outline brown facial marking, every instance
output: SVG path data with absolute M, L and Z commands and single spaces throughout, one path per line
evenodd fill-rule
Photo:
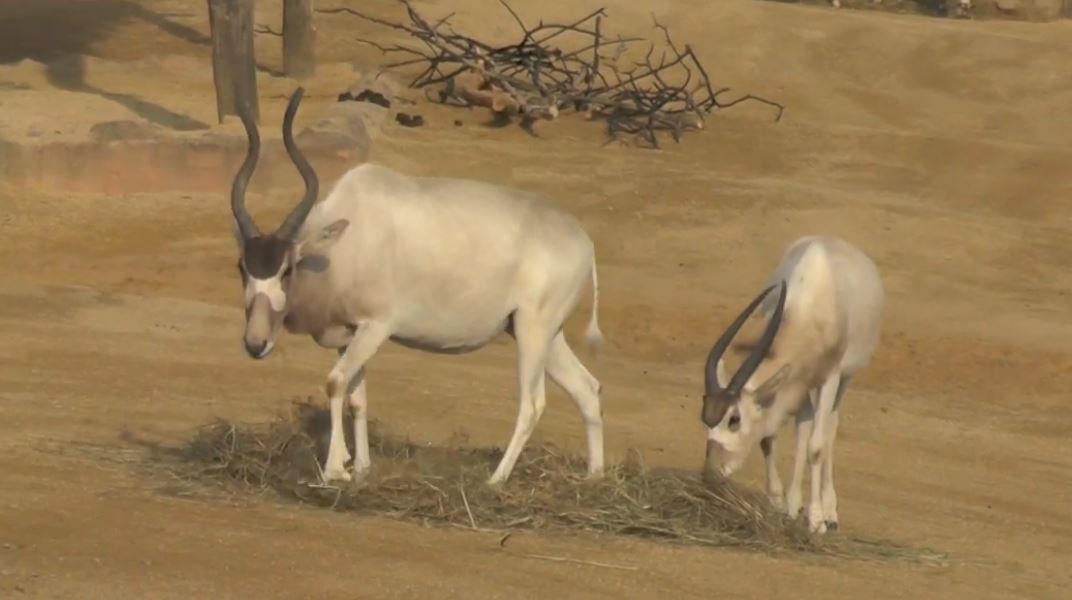
M 246 270 L 250 276 L 259 279 L 268 279 L 278 274 L 286 258 L 289 245 L 287 241 L 269 235 L 250 238 L 243 243 L 243 260 Z
M 736 403 L 738 399 L 724 392 L 723 390 L 713 395 L 704 395 L 701 419 L 707 427 L 712 428 L 716 426 L 720 423 L 731 406 Z

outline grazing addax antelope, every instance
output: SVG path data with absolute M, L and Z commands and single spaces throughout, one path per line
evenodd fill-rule
M 586 338 L 593 351 L 602 339 L 597 320 L 598 286 L 593 243 L 575 218 L 555 208 L 534 194 L 472 180 L 407 176 L 374 164 L 361 164 L 342 176 L 324 200 L 317 204 L 318 177 L 293 140 L 292 123 L 304 90 L 298 88 L 289 102 L 283 121 L 284 146 L 305 182 L 305 195 L 276 231 L 262 235 L 244 206 L 245 189 L 258 159 L 260 142 L 256 126 L 248 114 L 240 114 L 248 137 L 248 153 L 233 182 L 231 204 L 241 256 L 238 264 L 245 291 L 245 349 L 255 360 L 269 356 L 281 324 L 290 333 L 309 334 L 320 346 L 337 349 L 340 355 L 325 384 L 332 418 L 329 449 L 324 472 L 325 480 L 351 480 L 345 466 L 350 457 L 344 441 L 342 418 L 345 395 L 353 408 L 356 455 L 352 472 L 360 478 L 369 467 L 365 366 L 387 340 L 428 352 L 453 354 L 477 350 L 504 330 L 516 339 L 520 405 L 514 433 L 489 483 L 505 482 L 545 408 L 545 372 L 573 397 L 586 426 L 589 474 L 602 475 L 604 464 L 600 384 L 578 360 L 564 337 L 563 326 L 590 279 L 594 290 Z
M 809 529 L 820 533 L 838 528 L 837 501 L 833 480 L 833 449 L 837 433 L 841 400 L 852 377 L 867 365 L 878 343 L 884 303 L 884 287 L 874 262 L 846 240 L 824 236 L 807 236 L 792 242 L 768 282 L 769 286 L 746 307 L 715 343 L 705 365 L 705 387 L 701 420 L 709 428 L 705 469 L 729 476 L 742 465 L 758 441 L 766 461 L 766 491 L 773 504 L 795 518 L 802 507 L 802 482 L 806 460 L 810 468 L 811 490 L 808 514 Z M 775 436 L 788 417 L 795 416 L 797 445 L 791 482 L 785 499 L 773 454 Z M 727 354 L 745 357 L 732 377 L 728 376 L 725 361 Z M 769 293 L 778 287 L 777 299 Z M 748 320 L 759 306 L 758 316 Z

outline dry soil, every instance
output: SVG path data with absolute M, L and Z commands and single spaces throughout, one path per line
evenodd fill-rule
M 654 465 L 698 467 L 705 446 L 698 401 L 705 350 L 797 235 L 827 233 L 848 237 L 875 258 L 889 290 L 881 349 L 847 394 L 836 456 L 842 534 L 888 539 L 950 552 L 948 567 L 778 557 L 593 537 L 519 534 L 502 550 L 494 536 L 240 498 L 228 500 L 178 497 L 127 464 L 119 432 L 177 444 L 210 418 L 266 420 L 295 396 L 319 394 L 334 354 L 291 335 L 268 361 L 254 362 L 241 351 L 241 295 L 224 189 L 218 193 L 98 194 L 6 187 L 0 204 L 0 596 L 100 598 L 993 598 L 1063 598 L 1072 582 L 1072 457 L 1070 265 L 1072 97 L 1071 25 L 949 20 L 742 0 L 606 1 L 614 31 L 648 33 L 652 11 L 698 51 L 718 84 L 777 98 L 789 108 L 777 125 L 766 106 L 742 106 L 713 116 L 708 130 L 658 152 L 602 145 L 600 126 L 570 118 L 543 126 L 538 140 L 515 128 L 483 128 L 484 114 L 419 104 L 428 125 L 414 130 L 388 125 L 373 158 L 411 173 L 474 177 L 544 192 L 578 216 L 597 242 L 606 354 L 583 359 L 603 382 L 608 451 L 613 460 L 634 446 Z M 60 131 L 93 122 L 100 106 L 184 132 L 215 123 L 203 0 L 24 0 L 0 7 L 0 61 L 34 60 L 0 83 L 0 105 L 22 92 L 39 92 L 20 115 Z M 503 340 L 476 354 L 444 358 L 389 346 L 372 363 L 369 386 L 371 414 L 397 432 L 434 442 L 462 429 L 478 444 L 506 444 L 516 412 L 513 346 Z M 379 60 L 353 37 L 385 35 L 345 15 L 323 15 L 318 50 L 325 64 Z M 494 0 L 419 2 L 430 15 L 455 11 L 459 26 L 499 40 L 512 35 L 512 21 Z M 576 410 L 557 387 L 536 435 L 583 453 L 583 433 Z M 280 65 L 279 37 L 257 35 L 265 113 L 277 118 L 291 84 L 273 78 Z M 546 0 L 517 8 L 526 19 L 563 19 L 598 5 L 590 0 Z M 280 217 L 295 193 L 252 194 L 249 204 L 262 221 Z M 349 84 L 323 76 L 311 83 L 305 119 Z M 526 558 L 522 554 L 552 555 L 639 567 L 636 572 Z M 258 22 L 279 30 L 279 1 L 258 3 Z M 762 485 L 758 451 L 741 478 Z M 784 474 L 791 460 L 788 428 L 779 449 Z M 380 14 L 398 14 L 392 2 L 361 3 Z M 585 318 L 576 316 L 568 330 L 576 340 Z M 23 135 L 8 116 L 5 139 Z

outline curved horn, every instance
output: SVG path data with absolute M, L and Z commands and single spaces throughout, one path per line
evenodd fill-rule
M 747 358 L 732 378 L 727 388 L 731 395 L 737 396 L 744 385 L 753 374 L 770 349 L 782 321 L 787 292 L 787 286 L 784 278 L 780 286 L 778 302 L 763 333 L 751 355 Z
M 300 173 L 305 184 L 305 194 L 302 200 L 287 217 L 277 230 L 276 235 L 281 238 L 290 240 L 295 236 L 318 198 L 318 179 L 315 172 L 303 154 L 294 142 L 292 129 L 293 121 L 302 97 L 304 89 L 300 86 L 291 97 L 284 117 L 283 128 L 283 140 L 288 154 Z
M 255 169 L 260 150 L 260 139 L 256 124 L 250 115 L 247 107 L 239 101 L 236 108 L 247 134 L 247 154 L 233 181 L 231 195 L 231 208 L 241 236 L 245 240 L 259 235 L 260 233 L 255 223 L 245 207 L 245 194 L 248 183 Z
M 705 395 L 714 395 L 724 390 L 719 384 L 717 374 L 717 364 L 722 358 L 730 343 L 752 313 L 775 286 L 771 285 L 759 293 L 743 310 L 717 340 L 709 354 L 705 369 Z M 742 386 L 752 374 L 768 351 L 781 324 L 786 294 L 786 283 L 782 280 L 778 304 L 759 342 L 753 352 L 733 376 L 726 390 L 735 395 L 739 393 Z

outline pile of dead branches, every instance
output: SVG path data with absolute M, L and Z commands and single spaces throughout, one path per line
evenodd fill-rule
M 392 22 L 348 8 L 318 9 L 324 13 L 346 13 L 403 33 L 421 43 L 420 48 L 394 44 L 388 45 L 360 39 L 386 53 L 406 55 L 410 58 L 384 65 L 386 69 L 418 66 L 424 68 L 409 84 L 416 89 L 440 86 L 436 100 L 448 104 L 485 107 L 502 123 L 517 115 L 530 134 L 535 121 L 556 119 L 562 110 L 580 111 L 587 118 L 605 121 L 610 142 L 625 134 L 646 147 L 659 148 L 657 132 L 668 132 L 676 142 L 685 131 L 703 129 L 706 116 L 713 111 L 751 100 L 775 107 L 778 121 L 784 109 L 783 105 L 749 94 L 725 101 L 719 99 L 730 89 L 713 87 L 708 75 L 690 45 L 678 46 L 666 27 L 654 21 L 664 40 L 661 50 L 651 43 L 642 61 L 624 61 L 629 44 L 645 41 L 641 38 L 609 37 L 603 32 L 604 8 L 568 24 L 543 23 L 529 27 L 504 0 L 498 0 L 514 18 L 523 35 L 517 43 L 498 47 L 455 32 L 450 22 L 452 14 L 434 21 L 425 18 L 406 0 L 399 0 L 407 11 L 409 23 Z

